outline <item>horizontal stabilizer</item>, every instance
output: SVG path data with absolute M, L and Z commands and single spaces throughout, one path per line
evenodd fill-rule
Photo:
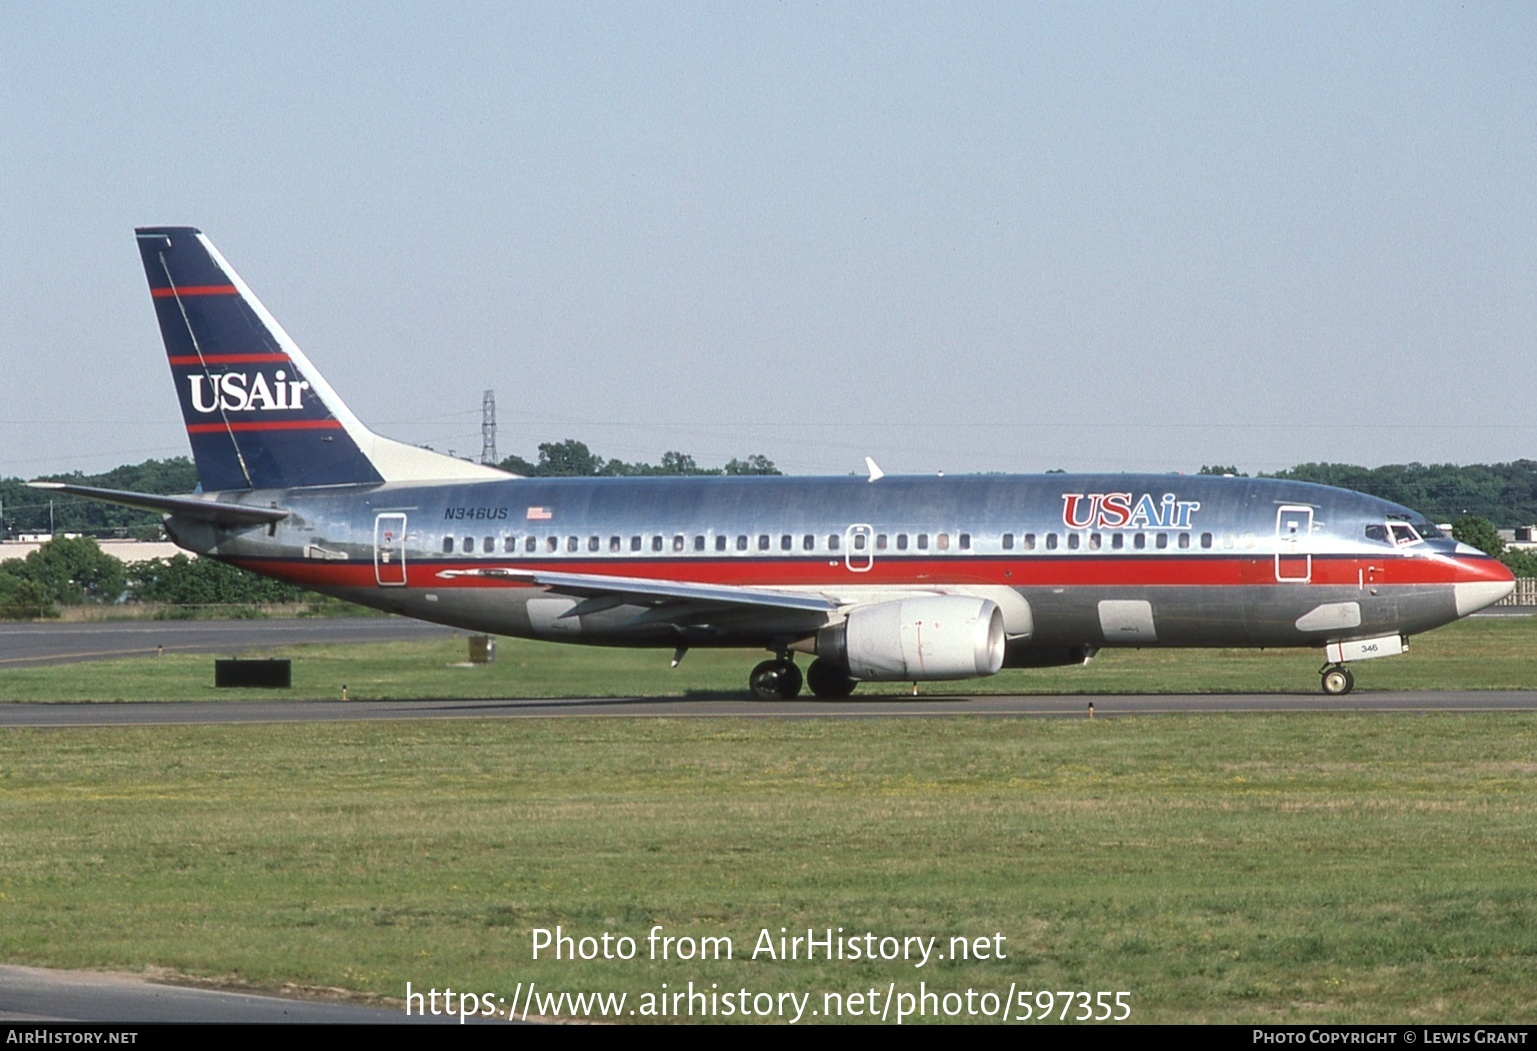
M 174 515 L 183 518 L 226 526 L 245 526 L 270 524 L 288 517 L 290 512 L 279 508 L 252 506 L 193 496 L 174 496 L 147 494 L 54 482 L 30 482 L 32 488 L 50 490 L 147 511 Z

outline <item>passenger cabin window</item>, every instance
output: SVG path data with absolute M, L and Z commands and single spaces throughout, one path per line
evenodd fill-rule
M 1054 532 L 1046 534 L 1044 547 L 1048 550 L 1056 550 L 1058 543 L 1058 536 Z
M 1213 534 L 1209 532 L 1204 532 L 1201 537 L 1201 547 L 1204 549 L 1211 549 L 1213 545 Z
M 780 549 L 787 552 L 793 550 L 793 537 L 789 534 L 782 534 L 780 541 Z
M 1191 536 L 1187 533 L 1182 533 L 1178 535 L 1178 547 L 1181 549 L 1188 549 L 1191 545 Z
M 840 547 L 840 536 L 837 534 L 831 534 L 828 538 L 828 551 L 837 551 Z
M 740 551 L 744 551 L 748 550 L 748 537 L 745 535 L 738 535 L 736 539 L 736 550 Z
M 723 534 L 715 536 L 715 550 L 718 552 L 723 552 L 727 550 L 727 537 Z
M 706 539 L 704 535 L 696 535 L 694 539 L 694 551 L 700 553 L 706 551 Z
M 638 535 L 633 535 L 630 539 L 630 550 L 633 552 L 639 552 L 642 548 L 642 537 Z
M 487 554 L 494 553 L 495 549 L 495 537 L 483 537 L 482 552 Z
M 760 534 L 758 538 L 758 550 L 763 551 L 769 551 L 771 539 L 769 535 L 765 534 Z
M 1134 536 L 1133 545 L 1135 550 L 1144 550 L 1146 547 L 1146 534 L 1138 532 Z
M 941 533 L 936 535 L 935 540 L 936 549 L 940 551 L 948 551 L 950 544 L 950 540 L 947 533 Z
M 876 550 L 886 550 L 888 545 L 888 538 L 886 534 L 878 534 L 875 539 L 875 546 Z
M 517 543 L 516 538 L 509 536 L 504 538 L 504 553 L 515 553 L 517 549 Z
M 867 544 L 867 538 L 865 533 L 861 532 L 855 534 L 853 538 L 853 549 L 857 551 L 865 551 Z
M 1003 550 L 1013 550 L 1014 544 L 1014 535 L 1011 533 L 1006 533 L 1002 535 L 1001 544 Z
M 1027 533 L 1023 535 L 1022 544 L 1024 550 L 1033 550 L 1036 545 L 1036 536 L 1032 533 Z
M 803 537 L 803 550 L 808 551 L 815 551 L 815 538 L 813 534 L 805 534 Z
M 1113 550 L 1123 550 L 1125 539 L 1124 534 L 1116 533 L 1111 536 L 1111 546 Z
M 1088 545 L 1090 550 L 1099 550 L 1102 545 L 1102 535 L 1098 533 L 1090 533 Z
M 1159 550 L 1166 549 L 1168 545 L 1168 535 L 1164 533 L 1158 533 L 1156 536 L 1156 545 Z
M 663 551 L 664 543 L 664 538 L 660 535 L 656 535 L 652 537 L 651 548 L 653 552 L 659 553 Z
M 463 551 L 466 553 L 473 553 L 475 549 L 474 537 L 465 537 L 463 541 Z
M 622 542 L 620 537 L 616 535 L 609 538 L 609 547 L 608 549 L 610 553 L 620 553 L 622 549 Z
M 680 553 L 685 550 L 686 540 L 685 536 L 681 534 L 674 535 L 672 546 L 673 553 Z
M 531 554 L 536 552 L 537 548 L 537 538 L 531 535 L 525 537 L 524 546 L 525 552 Z
M 454 539 L 450 536 L 444 536 L 442 551 L 446 554 L 451 554 L 454 550 Z
M 1080 545 L 1080 538 L 1078 534 L 1074 533 L 1067 535 L 1067 548 L 1070 550 L 1077 550 Z
M 601 539 L 597 536 L 590 536 L 588 542 L 588 552 L 599 552 L 601 545 Z
M 574 553 L 578 551 L 580 547 L 580 542 L 578 537 L 574 536 L 568 536 L 566 547 L 567 552 Z
M 928 534 L 924 533 L 917 536 L 917 546 L 919 550 L 923 550 L 925 551 L 929 549 L 929 538 Z
M 908 547 L 908 538 L 907 534 L 896 534 L 896 549 L 900 551 L 905 551 Z
M 971 550 L 971 538 L 969 533 L 963 533 L 958 535 L 958 550 L 967 551 Z

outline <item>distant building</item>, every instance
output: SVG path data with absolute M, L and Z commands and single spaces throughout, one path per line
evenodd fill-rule
M 177 554 L 184 554 L 191 558 L 197 557 L 168 541 L 140 541 L 129 539 L 98 539 L 97 542 L 103 552 L 127 564 L 142 562 L 157 558 L 168 558 Z M 0 562 L 20 558 L 25 558 L 54 537 L 48 534 L 23 534 L 12 540 L 0 542 Z M 80 534 L 63 534 L 72 539 Z

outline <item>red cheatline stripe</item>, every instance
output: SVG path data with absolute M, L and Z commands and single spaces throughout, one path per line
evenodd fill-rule
M 202 286 L 188 286 L 177 288 L 151 288 L 151 294 L 153 298 L 167 298 L 193 296 L 224 295 L 238 294 L 236 288 L 231 285 L 206 285 Z
M 208 364 L 286 363 L 290 360 L 285 353 L 245 353 L 243 354 L 216 354 L 206 355 L 200 358 L 195 355 L 172 356 L 168 360 L 172 366 L 182 366 Z
M 1375 585 L 1392 595 L 1400 588 L 1485 580 L 1480 561 L 1445 562 L 1439 559 L 1316 558 L 1314 562 L 1314 585 L 1276 582 L 1269 560 L 1237 560 L 1216 556 L 1137 560 L 1072 560 L 1041 556 L 1033 560 L 947 559 L 944 564 L 876 563 L 882 577 L 849 574 L 843 567 L 813 560 L 711 560 L 695 562 L 686 557 L 640 561 L 545 558 L 441 558 L 434 555 L 409 556 L 407 566 L 412 586 L 436 589 L 530 587 L 526 579 L 489 577 L 437 578 L 441 570 L 499 567 L 622 576 L 723 585 L 801 588 L 841 587 L 856 583 L 888 588 L 998 584 L 1028 588 L 1063 586 L 1126 587 L 1214 587 L 1220 589 L 1273 589 L 1305 596 L 1313 586 L 1357 587 L 1357 570 L 1371 564 L 1387 575 Z M 374 567 L 370 564 L 256 558 L 240 560 L 239 565 L 297 583 L 373 586 Z M 1345 593 L 1336 590 L 1329 596 L 1338 601 Z
M 296 420 L 253 422 L 233 422 L 227 425 L 223 423 L 189 424 L 186 429 L 189 434 L 223 432 L 227 430 L 240 432 L 261 431 L 328 429 L 340 429 L 342 425 L 335 418 L 321 420 Z

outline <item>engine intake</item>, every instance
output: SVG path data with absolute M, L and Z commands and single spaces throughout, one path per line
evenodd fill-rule
M 1005 651 L 1004 619 L 1000 608 L 991 600 L 960 596 L 938 596 L 891 601 L 853 609 L 843 624 L 822 629 L 817 636 L 817 655 L 846 663 L 852 677 L 868 681 L 926 681 L 962 679 L 994 675 L 1002 667 Z

